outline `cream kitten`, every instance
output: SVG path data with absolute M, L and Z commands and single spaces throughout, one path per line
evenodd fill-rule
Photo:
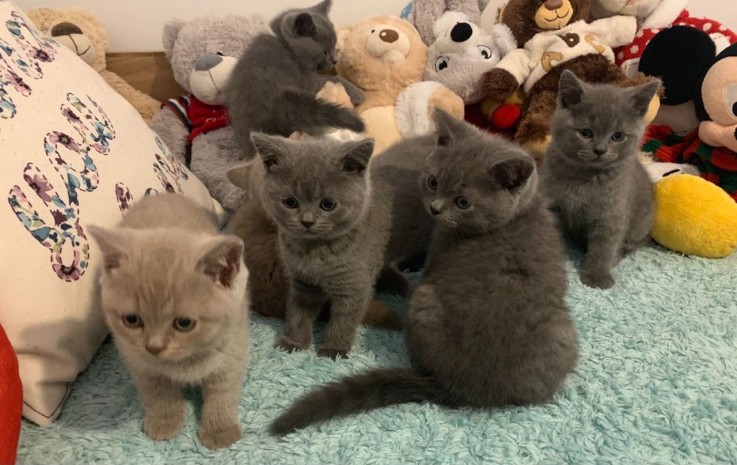
M 238 405 L 248 357 L 248 314 L 246 300 L 247 270 L 242 260 L 243 243 L 238 237 L 220 234 L 214 217 L 188 199 L 176 194 L 162 194 L 143 199 L 126 214 L 119 228 L 108 229 L 92 226 L 87 227 L 102 251 L 104 264 L 100 282 L 103 312 L 117 348 L 139 391 L 144 407 L 144 432 L 154 440 L 166 440 L 179 435 L 185 421 L 186 403 L 181 389 L 186 386 L 198 386 L 202 389 L 203 405 L 198 434 L 204 446 L 211 448 L 228 447 L 242 436 L 238 415 Z

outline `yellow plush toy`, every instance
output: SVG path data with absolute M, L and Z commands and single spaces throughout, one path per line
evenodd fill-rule
M 28 11 L 27 15 L 43 34 L 50 37 L 71 50 L 92 67 L 106 80 L 108 84 L 120 94 L 137 110 L 148 125 L 160 108 L 160 104 L 157 100 L 133 87 L 116 74 L 106 69 L 106 59 L 105 54 L 108 47 L 108 35 L 98 20 L 85 10 L 77 9 L 36 8 Z
M 654 227 L 651 236 L 660 244 L 670 249 L 689 255 L 694 255 L 710 258 L 721 258 L 731 255 L 737 248 L 737 204 L 724 190 L 700 177 L 687 174 L 678 174 L 665 177 L 655 184 L 656 200 L 656 215 Z

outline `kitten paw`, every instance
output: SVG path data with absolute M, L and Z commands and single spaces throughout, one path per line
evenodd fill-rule
M 242 432 L 240 426 L 236 424 L 214 431 L 207 430 L 202 428 L 198 429 L 198 435 L 202 444 L 209 449 L 216 449 L 225 448 L 237 442 L 242 436 Z
M 347 351 L 334 349 L 324 348 L 319 348 L 316 354 L 320 357 L 328 357 L 333 360 L 337 360 L 339 358 L 344 359 L 348 359 Z
M 275 347 L 283 350 L 289 353 L 297 350 L 301 351 L 307 348 L 307 344 L 298 344 L 283 336 L 279 340 L 275 345 Z
M 163 416 L 144 416 L 144 433 L 152 439 L 156 441 L 163 441 L 171 439 L 179 435 L 185 423 L 185 417 L 183 411 L 180 415 L 179 413 L 173 415 Z
M 614 286 L 615 282 L 614 278 L 611 273 L 591 272 L 585 272 L 585 271 L 581 273 L 580 278 L 583 284 L 591 288 L 604 289 L 604 290 L 612 288 Z

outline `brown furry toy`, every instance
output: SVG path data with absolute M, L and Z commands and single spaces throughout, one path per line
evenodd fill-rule
M 100 74 L 111 87 L 128 101 L 149 125 L 155 113 L 159 110 L 160 102 L 148 95 L 136 89 L 116 74 L 106 69 L 106 51 L 108 47 L 108 35 L 100 22 L 87 11 L 80 9 L 37 8 L 27 11 L 27 15 L 43 34 L 53 39 L 73 52 Z
M 616 16 L 589 22 L 590 0 L 509 0 L 499 13 L 499 21 L 510 28 L 518 44 L 524 44 L 522 48 L 515 50 L 504 57 L 497 67 L 486 74 L 484 83 L 486 95 L 494 100 L 504 101 L 521 86 L 527 95 L 527 100 L 520 123 L 514 138 L 539 160 L 550 142 L 550 121 L 556 106 L 559 80 L 563 70 L 570 70 L 583 81 L 591 83 L 605 83 L 631 86 L 640 84 L 647 79 L 643 74 L 629 80 L 614 63 L 613 48 L 630 43 L 634 38 L 637 31 L 637 23 L 634 17 Z M 656 96 L 648 116 L 657 114 L 658 100 Z

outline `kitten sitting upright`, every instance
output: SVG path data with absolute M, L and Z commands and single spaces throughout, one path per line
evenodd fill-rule
M 270 24 L 275 36 L 264 34 L 257 36 L 238 62 L 231 77 L 227 104 L 231 116 L 233 128 L 246 160 L 250 160 L 256 153 L 250 138 L 251 132 L 256 131 L 287 137 L 296 132 L 318 135 L 332 128 L 344 128 L 359 132 L 364 131 L 364 124 L 353 110 L 315 98 L 317 94 L 328 81 L 341 83 L 355 106 L 363 101 L 363 93 L 355 86 L 342 78 L 317 73 L 333 69 L 335 62 L 336 33 L 328 15 L 332 0 L 325 0 L 313 7 L 288 10 L 277 16 Z
M 271 425 L 272 434 L 283 434 L 328 419 L 399 403 L 428 401 L 450 406 L 495 407 L 509 404 L 524 405 L 548 401 L 575 366 L 577 359 L 577 335 L 565 305 L 566 279 L 563 252 L 553 218 L 537 188 L 538 181 L 533 159 L 520 148 L 500 138 L 488 135 L 439 111 L 436 119 L 438 130 L 437 146 L 428 157 L 423 182 L 424 205 L 437 224 L 422 282 L 411 297 L 406 340 L 413 369 L 379 369 L 338 381 L 305 396 Z
M 129 210 L 119 228 L 110 229 L 88 226 L 103 254 L 104 267 L 100 281 L 103 313 L 117 348 L 139 391 L 144 409 L 143 431 L 154 440 L 167 440 L 178 435 L 185 421 L 186 403 L 181 390 L 186 386 L 198 386 L 202 388 L 203 404 L 198 434 L 203 444 L 209 448 L 227 447 L 242 437 L 238 416 L 238 404 L 246 368 L 248 351 L 248 314 L 245 302 L 247 273 L 242 260 L 243 242 L 235 236 L 220 235 L 214 217 L 188 199 L 176 194 L 162 194 L 142 199 Z
M 560 80 L 558 106 L 551 125 L 553 138 L 541 168 L 543 186 L 560 216 L 562 229 L 572 240 L 586 248 L 586 255 L 580 271 L 581 282 L 590 287 L 607 289 L 616 284 L 611 272 L 621 258 L 637 249 L 647 241 L 654 221 L 654 190 L 647 174 L 638 159 L 640 143 L 647 123 L 643 119 L 659 86 L 658 81 L 631 88 L 586 84 L 569 71 L 564 71 Z

